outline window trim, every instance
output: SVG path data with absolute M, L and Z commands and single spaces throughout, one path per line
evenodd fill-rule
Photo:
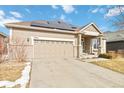
M 95 50 L 98 49 L 98 45 L 99 47 L 98 42 L 98 38 L 93 38 L 92 41 L 93 50 L 94 48 Z M 95 45 L 93 44 L 96 44 L 96 47 L 94 47 Z

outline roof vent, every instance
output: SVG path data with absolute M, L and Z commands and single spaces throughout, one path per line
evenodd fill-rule
M 59 24 L 62 22 L 58 21 L 58 25 Z
M 49 24 L 49 21 L 47 21 L 47 24 Z
M 78 27 L 72 27 L 72 29 L 76 29 Z

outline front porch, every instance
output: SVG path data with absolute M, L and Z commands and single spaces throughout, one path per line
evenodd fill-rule
M 82 58 L 87 58 L 98 57 L 99 53 L 100 55 L 101 49 L 100 43 L 101 41 L 101 37 L 97 36 L 83 35 L 81 33 L 81 37 L 80 42 L 81 42 L 80 47 L 80 53 L 79 57 Z
M 93 54 L 97 52 L 98 52 L 98 46 L 99 42 L 97 42 L 97 39 L 99 38 L 91 36 L 85 36 L 85 35 L 81 37 L 81 43 L 82 49 L 82 53 Z M 95 42 L 94 43 L 94 41 L 95 41 Z
M 94 57 L 98 57 L 98 55 L 102 53 L 106 53 L 106 43 L 103 35 L 99 29 L 97 28 L 95 24 L 91 24 L 85 27 L 83 28 L 85 29 L 81 29 L 79 34 L 78 35 L 78 58 L 81 58 L 85 56 L 89 56 L 92 57 L 90 56 Z

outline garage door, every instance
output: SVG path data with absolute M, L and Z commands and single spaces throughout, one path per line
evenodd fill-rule
M 59 41 L 51 40 L 53 41 L 49 40 L 34 40 L 34 57 L 37 58 L 50 58 L 54 57 L 59 58 L 64 58 L 73 57 L 73 41 Z

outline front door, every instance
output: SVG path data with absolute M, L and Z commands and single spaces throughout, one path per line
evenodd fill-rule
M 91 41 L 91 48 L 92 46 L 91 50 L 93 54 L 97 54 L 98 52 L 98 47 L 99 43 L 97 38 L 93 38 Z
M 83 54 L 85 51 L 84 39 L 84 37 L 81 41 L 82 51 Z

